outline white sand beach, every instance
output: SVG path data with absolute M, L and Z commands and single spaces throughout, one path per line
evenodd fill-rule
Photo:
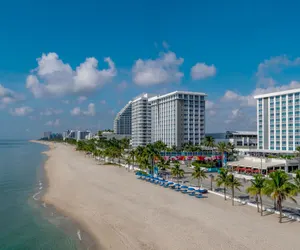
M 231 201 L 224 202 L 223 198 L 210 194 L 207 199 L 198 199 L 136 179 L 135 175 L 119 167 L 98 165 L 93 159 L 86 157 L 81 153 L 75 151 L 73 147 L 56 143 L 47 153 L 49 157 L 45 166 L 49 180 L 49 187 L 43 199 L 47 203 L 53 205 L 67 215 L 81 223 L 97 240 L 102 249 L 110 249 L 121 250 L 126 249 L 147 250 L 165 249 L 163 250 L 235 249 L 239 250 L 246 249 L 299 249 L 299 238 L 298 234 L 300 226 L 299 222 L 278 224 L 277 215 L 260 216 L 255 208 L 241 205 L 231 206 Z

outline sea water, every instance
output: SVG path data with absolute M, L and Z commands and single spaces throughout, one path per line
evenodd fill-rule
M 46 155 L 40 153 L 48 149 L 46 146 L 25 141 L 0 140 L 0 250 L 22 250 L 49 249 L 62 250 L 81 249 L 78 237 L 81 234 L 68 218 L 59 214 L 53 209 L 42 203 L 40 199 L 46 186 L 46 183 L 43 170 L 43 164 L 46 159 Z

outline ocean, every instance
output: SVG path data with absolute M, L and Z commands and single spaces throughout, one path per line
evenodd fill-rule
M 58 213 L 56 210 L 41 202 L 40 199 L 47 185 L 46 180 L 44 175 L 43 164 L 48 157 L 40 152 L 47 150 L 46 146 L 25 141 L 0 140 L 0 243 L 0 250 L 30 250 L 41 249 L 46 250 L 50 249 L 61 250 L 88 249 L 79 240 L 80 236 L 80 232 L 72 221 L 68 218 Z

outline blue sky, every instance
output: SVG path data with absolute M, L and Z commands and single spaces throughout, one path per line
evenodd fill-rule
M 111 128 L 114 116 L 131 98 L 143 92 L 160 94 L 175 90 L 184 90 L 204 92 L 208 94 L 206 132 L 220 132 L 231 129 L 248 130 L 255 130 L 255 105 L 253 95 L 277 90 L 300 87 L 300 66 L 299 3 L 294 1 L 171 1 L 141 0 L 137 1 L 59 1 L 14 1 L 3 2 L 0 11 L 0 118 L 1 126 L 0 137 L 29 138 L 39 137 L 43 131 L 62 131 L 69 128 L 85 128 L 93 130 Z

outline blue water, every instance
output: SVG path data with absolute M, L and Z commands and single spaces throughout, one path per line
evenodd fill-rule
M 47 150 L 46 146 L 25 141 L 8 141 L 0 140 L 0 238 L 0 250 L 27 250 L 43 249 L 68 250 L 79 249 L 76 234 L 72 230 L 71 221 L 44 204 L 39 200 L 42 193 L 46 186 L 43 173 L 43 162 L 47 159 L 41 152 Z

